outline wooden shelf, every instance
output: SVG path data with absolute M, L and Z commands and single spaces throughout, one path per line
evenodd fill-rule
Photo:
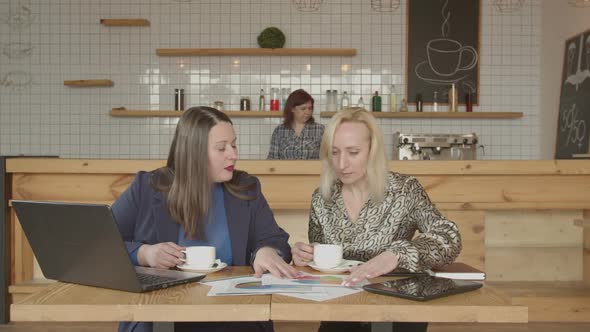
M 274 56 L 356 56 L 356 49 L 350 48 L 282 48 L 275 49 L 265 48 L 180 48 L 166 49 L 162 48 L 156 50 L 156 54 L 160 56 L 267 56 L 265 55 Z
M 590 153 L 586 154 L 573 154 L 572 157 L 575 158 L 590 158 Z
M 129 110 L 111 109 L 110 115 L 114 117 L 179 117 L 184 113 L 181 111 L 173 111 L 165 110 L 161 111 L 139 110 Z M 267 111 L 225 111 L 223 112 L 231 118 L 281 118 L 283 117 L 283 112 Z
M 150 26 L 150 21 L 146 19 L 136 18 L 131 18 L 129 19 L 100 19 L 100 24 L 104 25 L 105 26 Z
M 418 118 L 441 119 L 510 119 L 521 118 L 524 114 L 521 112 L 371 112 L 377 118 Z M 335 112 L 321 112 L 320 117 L 331 117 L 337 113 Z
M 64 86 L 75 87 L 111 87 L 115 84 L 112 80 L 104 79 L 99 79 L 97 80 L 65 80 L 64 82 Z

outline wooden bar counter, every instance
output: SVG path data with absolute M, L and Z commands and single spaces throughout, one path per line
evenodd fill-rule
M 567 312 L 568 321 L 590 321 L 590 308 L 578 304 L 590 298 L 587 286 L 590 282 L 590 229 L 584 221 L 590 218 L 590 160 L 546 160 L 538 161 L 390 161 L 390 170 L 416 176 L 440 211 L 460 226 L 463 248 L 458 260 L 486 271 L 488 281 L 499 282 L 524 303 L 537 296 L 523 294 L 523 284 L 537 283 L 528 292 L 541 288 L 539 283 L 565 289 L 583 289 L 578 292 L 539 293 L 544 300 L 558 298 L 565 307 L 558 309 Z M 164 160 L 101 160 L 12 158 L 6 160 L 8 198 L 73 202 L 112 203 L 129 185 L 138 170 L 152 170 L 165 164 Z M 236 167 L 257 176 L 262 184 L 262 189 L 279 223 L 291 236 L 290 242 L 306 241 L 308 216 L 311 194 L 318 185 L 321 166 L 320 161 L 292 161 L 240 160 Z M 30 281 L 43 278 L 12 208 L 9 205 L 11 260 L 10 284 L 14 300 L 27 294 L 18 287 L 28 287 Z M 551 306 L 540 305 L 529 315 L 543 321 L 544 317 L 560 318 L 559 313 L 550 316 Z

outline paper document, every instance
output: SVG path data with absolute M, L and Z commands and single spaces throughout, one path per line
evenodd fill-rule
M 255 295 L 263 295 L 274 294 L 294 297 L 306 300 L 319 301 L 325 301 L 357 293 L 363 291 L 361 286 L 369 283 L 366 281 L 359 284 L 354 288 L 345 287 L 340 285 L 346 276 L 340 275 L 314 275 L 302 272 L 299 278 L 293 279 L 282 279 L 274 277 L 270 274 L 266 274 L 261 278 L 257 278 L 249 276 L 234 277 L 230 278 L 210 281 L 201 283 L 212 287 L 207 295 L 210 296 L 232 296 Z
M 342 282 L 349 276 L 345 275 L 326 275 L 322 274 L 316 275 L 303 272 L 299 272 L 299 274 L 296 278 L 290 279 L 281 279 L 268 274 L 263 275 L 262 280 L 262 285 L 299 285 L 303 286 L 306 285 L 318 287 L 330 287 L 349 288 L 345 286 L 342 286 Z M 355 288 L 361 288 L 369 282 L 365 279 L 363 282 L 356 284 Z
M 323 289 L 319 288 L 315 289 L 308 285 L 263 285 L 261 280 L 254 277 L 241 277 L 239 278 L 228 279 L 217 281 L 209 282 L 205 284 L 212 286 L 211 290 L 209 291 L 208 296 L 227 295 L 249 295 L 266 294 L 289 293 L 322 293 Z

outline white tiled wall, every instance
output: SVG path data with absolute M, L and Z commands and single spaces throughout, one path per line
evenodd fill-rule
M 174 88 L 185 88 L 187 106 L 209 105 L 216 100 L 225 100 L 226 109 L 238 109 L 239 96 L 250 96 L 254 107 L 260 87 L 268 91 L 270 87 L 304 88 L 316 98 L 316 113 L 323 109 L 325 89 L 347 90 L 354 104 L 361 95 L 368 102 L 372 90 L 387 92 L 389 85 L 396 82 L 399 94 L 405 90 L 406 2 L 393 13 L 374 13 L 368 0 L 324 0 L 318 12 L 308 13 L 297 11 L 289 0 L 182 0 L 51 0 L 0 0 L 0 48 L 12 43 L 32 44 L 31 55 L 13 59 L 0 52 L 0 154 L 51 155 L 74 158 L 118 158 L 165 159 L 177 119 L 159 118 L 111 118 L 108 113 L 112 107 L 145 110 L 172 109 Z M 499 13 L 491 0 L 482 0 L 480 106 L 473 111 L 519 111 L 524 113 L 524 118 L 513 120 L 417 120 L 380 119 L 390 155 L 393 149 L 393 133 L 397 131 L 416 133 L 477 133 L 486 149 L 484 159 L 537 159 L 540 155 L 540 68 L 541 0 L 527 0 L 520 11 L 507 14 Z M 359 49 L 356 57 L 158 57 L 155 48 L 222 47 L 256 47 L 256 36 L 267 26 L 278 26 L 287 36 L 287 47 L 351 47 Z M 240 157 L 244 159 L 266 158 L 271 131 L 281 119 L 235 119 Z M 63 80 L 107 78 L 116 82 L 113 88 L 69 88 L 63 86 Z M 99 18 L 137 18 L 150 19 L 151 27 L 105 27 L 99 24 Z M 10 80 L 24 82 L 23 73 L 32 75 L 32 85 L 18 88 L 7 86 Z M 32 24 L 25 24 L 32 16 Z

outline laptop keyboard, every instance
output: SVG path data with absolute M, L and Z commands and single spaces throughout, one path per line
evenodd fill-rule
M 137 273 L 138 278 L 141 284 L 146 285 L 150 285 L 166 283 L 170 281 L 175 281 L 179 279 L 174 278 L 156 275 L 151 274 Z

